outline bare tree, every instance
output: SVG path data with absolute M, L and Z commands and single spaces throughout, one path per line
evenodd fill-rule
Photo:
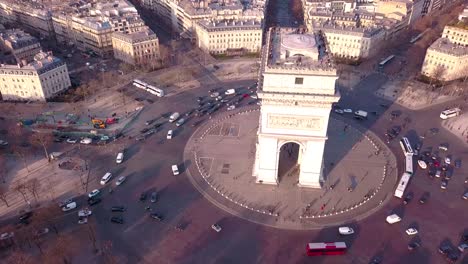
M 61 264 L 66 264 L 71 263 L 72 258 L 76 251 L 78 247 L 77 243 L 70 234 L 62 234 L 57 237 L 54 241 L 55 243 L 51 245 L 51 246 L 42 256 L 42 263 Z
M 38 193 L 41 186 L 41 185 L 40 181 L 36 178 L 32 178 L 26 182 L 25 187 L 31 192 L 37 203 L 38 197 L 39 199 L 39 195 Z
M 0 200 L 8 207 L 10 206 L 7 199 L 7 191 L 2 189 L 0 189 Z
M 23 251 L 16 249 L 5 259 L 2 259 L 6 262 L 4 263 L 17 264 L 34 264 L 38 262 L 30 255 Z
M 6 177 L 8 173 L 7 166 L 6 156 L 4 155 L 0 155 L 0 176 L 1 178 L 3 183 L 6 183 Z
M 13 190 L 14 190 L 21 194 L 25 202 L 28 202 L 27 195 L 27 190 L 25 184 L 19 181 L 18 181 L 14 187 L 13 186 Z
M 430 75 L 430 84 L 432 87 L 433 82 L 437 80 L 439 80 L 443 81 L 445 78 L 444 76 L 445 72 L 445 68 L 443 66 L 439 65 L 433 69 L 431 74 Z
M 58 208 L 52 205 L 48 205 L 48 206 L 42 208 L 36 211 L 35 212 L 33 216 L 33 220 L 42 225 L 46 224 L 46 225 L 51 227 L 57 235 L 58 234 L 59 234 L 55 221 L 55 220 L 59 215 L 60 212 Z
M 28 165 L 26 161 L 26 157 L 24 151 L 23 149 L 22 151 L 22 149 L 15 146 L 14 148 L 13 146 L 13 152 L 15 156 L 19 157 L 22 161 L 24 166 L 29 173 L 30 171 Z
M 49 163 L 51 161 L 50 156 L 47 149 L 49 147 L 53 140 L 53 136 L 51 134 L 47 133 L 48 134 L 40 133 L 34 133 L 31 138 L 31 142 L 34 144 L 41 146 L 42 146 L 45 156 Z
M 117 262 L 117 260 L 112 252 L 112 241 L 105 241 L 102 246 L 102 254 L 104 259 L 104 263 L 109 264 L 116 264 Z

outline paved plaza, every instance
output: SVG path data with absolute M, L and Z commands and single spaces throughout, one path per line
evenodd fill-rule
M 389 198 L 396 182 L 395 156 L 377 138 L 368 132 L 361 132 L 359 128 L 353 127 L 341 120 L 330 118 L 327 141 L 324 156 L 324 177 L 321 189 L 298 188 L 298 166 L 290 166 L 297 161 L 294 144 L 286 145 L 286 149 L 280 153 L 279 182 L 278 186 L 257 184 L 252 174 L 252 170 L 255 152 L 256 133 L 258 128 L 259 108 L 245 108 L 235 112 L 229 112 L 215 117 L 198 129 L 189 141 L 185 151 L 186 162 L 190 177 L 196 188 L 203 193 L 206 198 L 221 208 L 250 221 L 285 229 L 312 229 L 357 220 L 369 215 Z

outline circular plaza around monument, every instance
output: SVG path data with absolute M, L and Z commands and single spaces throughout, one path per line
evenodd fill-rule
M 324 177 L 321 189 L 304 188 L 298 186 L 298 167 L 295 163 L 294 142 L 280 152 L 279 185 L 258 184 L 252 174 L 255 157 L 256 142 L 260 111 L 258 107 L 249 107 L 215 116 L 200 127 L 192 136 L 186 146 L 184 156 L 189 178 L 196 188 L 210 201 L 222 209 L 250 221 L 279 228 L 290 229 L 311 229 L 357 221 L 375 212 L 381 204 L 390 198 L 397 179 L 395 155 L 372 133 L 349 123 L 344 119 L 331 118 L 328 127 L 328 139 L 326 143 L 324 155 Z

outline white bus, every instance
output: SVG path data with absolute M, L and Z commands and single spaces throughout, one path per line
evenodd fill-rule
M 400 145 L 405 155 L 413 155 L 414 153 L 411 146 L 409 141 L 408 138 L 404 137 L 400 140 Z
M 411 174 L 405 172 L 402 176 L 395 191 L 394 196 L 399 197 L 397 198 L 402 198 L 406 188 L 407 188 L 408 183 L 411 178 Z
M 456 117 L 456 116 L 460 115 L 461 111 L 461 109 L 457 108 L 452 108 L 454 109 L 450 109 L 442 111 L 440 115 L 440 118 L 444 120 L 452 117 Z
M 383 70 L 383 67 L 395 57 L 395 55 L 390 55 L 379 63 L 379 70 Z
M 160 97 L 164 96 L 164 92 L 163 90 L 149 84 L 140 80 L 136 79 L 133 80 L 133 85 L 139 88 L 143 89 L 148 92 L 157 96 Z
M 405 172 L 409 174 L 413 175 L 413 156 L 411 155 L 406 155 L 405 166 Z

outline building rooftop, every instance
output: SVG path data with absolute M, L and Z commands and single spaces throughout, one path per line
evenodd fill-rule
M 327 21 L 323 23 L 313 23 L 315 29 L 323 30 L 327 32 L 332 32 L 341 34 L 346 35 L 356 35 L 366 37 L 371 37 L 376 35 L 380 33 L 384 30 L 384 26 L 363 27 L 347 26 L 343 25 L 339 25 L 335 23 L 331 23 L 330 21 Z
M 0 67 L 0 73 L 4 73 L 1 70 L 10 70 L 19 69 L 28 71 L 37 72 L 37 74 L 41 74 L 46 72 L 57 67 L 66 64 L 58 58 L 53 56 L 51 52 L 42 52 L 42 51 L 34 56 L 34 61 L 26 65 L 20 65 L 22 64 L 14 65 L 1 65 Z
M 220 30 L 218 31 L 227 30 L 231 30 L 235 28 L 243 29 L 252 28 L 260 28 L 260 30 L 262 26 L 262 22 L 254 19 L 247 19 L 243 20 L 203 20 L 198 22 L 202 27 L 209 31 L 215 31 Z
M 267 58 L 265 69 L 275 69 L 301 71 L 314 71 L 318 70 L 327 71 L 331 70 L 336 71 L 332 62 L 327 55 L 325 46 L 323 40 L 317 35 L 312 33 L 308 33 L 303 30 L 296 28 L 271 28 L 267 37 L 267 43 L 263 50 L 268 54 L 262 54 Z
M 157 39 L 156 35 L 151 29 L 147 28 L 146 29 L 139 31 L 130 33 L 116 32 L 113 33 L 113 37 L 116 37 L 130 43 L 138 43 L 144 41 L 146 41 L 152 39 Z
M 439 38 L 430 46 L 428 50 L 430 50 L 447 54 L 455 56 L 468 56 L 468 47 L 451 43 L 448 39 L 444 38 Z
M 464 19 L 454 22 L 448 24 L 448 26 L 459 28 L 465 30 L 467 30 L 468 32 L 468 19 Z
M 1 40 L 10 45 L 12 49 L 19 49 L 28 46 L 36 44 L 39 44 L 39 41 L 34 37 L 23 31 L 19 29 L 9 29 L 11 30 L 7 30 L 4 32 L 0 33 L 0 40 Z

